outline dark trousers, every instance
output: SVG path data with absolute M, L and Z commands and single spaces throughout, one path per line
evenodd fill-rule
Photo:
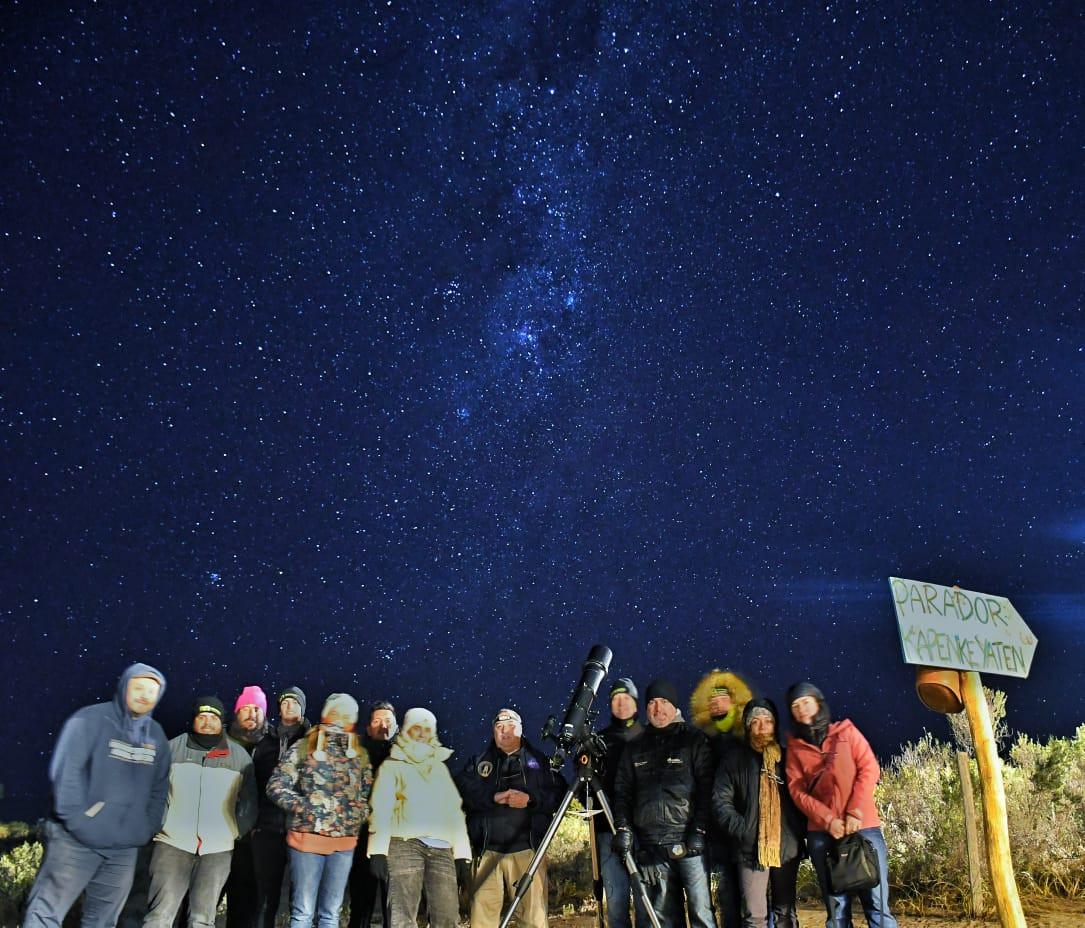
M 79 843 L 59 823 L 49 822 L 44 826 L 45 856 L 30 893 L 27 910 L 23 923 L 24 928 L 58 928 L 77 899 L 85 892 L 81 925 L 85 928 L 113 928 L 121 912 L 131 887 L 137 854 L 137 848 L 110 850 L 92 849 Z
M 714 850 L 712 857 L 713 870 L 718 874 L 717 901 L 719 920 L 721 928 L 740 928 L 742 924 L 741 885 L 738 864 L 729 853 L 717 846 Z
M 380 898 L 384 928 L 390 928 L 392 922 L 389 903 L 388 886 L 371 875 L 367 850 L 368 836 L 363 834 L 356 849 L 349 879 L 349 892 L 350 896 L 348 928 L 369 928 L 375 908 L 378 894 Z
M 769 928 L 771 911 L 771 924 L 776 928 L 799 928 L 796 906 L 796 886 L 797 874 L 801 858 L 797 857 L 776 868 L 753 869 L 744 865 L 740 867 L 743 902 L 743 928 Z
M 274 928 L 279 907 L 288 858 L 284 832 L 264 829 L 256 829 L 251 834 L 251 841 L 254 871 L 257 893 L 257 914 L 256 919 L 258 928 Z
M 430 928 L 457 928 L 459 917 L 458 891 L 455 865 L 451 848 L 432 848 L 420 840 L 391 838 L 388 856 L 391 921 L 389 928 L 417 928 L 419 906 L 424 890 Z
M 188 928 L 214 928 L 218 902 L 230 868 L 232 851 L 203 855 L 193 854 L 180 850 L 162 842 L 157 842 L 152 855 L 149 909 L 142 928 L 172 928 L 177 913 L 187 893 L 189 902 Z
M 257 887 L 251 833 L 235 842 L 230 872 L 225 888 L 227 904 L 226 928 L 257 928 Z

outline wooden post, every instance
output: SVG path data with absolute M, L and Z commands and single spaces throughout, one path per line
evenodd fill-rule
M 980 860 L 979 840 L 968 753 L 959 750 L 957 757 L 962 789 L 962 797 L 970 889 L 970 915 L 977 918 L 981 915 L 983 907 L 983 887 Z
M 1015 880 L 1009 843 L 1007 809 L 1001 768 L 995 744 L 992 724 L 979 674 L 973 671 L 961 671 L 961 691 L 969 722 L 979 770 L 986 835 L 986 848 L 992 887 L 998 916 L 1003 928 L 1027 928 Z

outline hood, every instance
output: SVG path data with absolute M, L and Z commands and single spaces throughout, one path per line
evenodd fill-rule
M 771 699 L 759 697 L 756 697 L 749 700 L 743 711 L 742 719 L 743 727 L 748 728 L 749 718 L 753 710 L 758 708 L 767 709 L 771 714 L 777 729 L 777 734 L 779 731 L 779 717 L 777 708 L 775 704 Z
M 147 740 L 147 733 L 152 720 L 154 709 L 160 704 L 166 688 L 166 679 L 160 671 L 148 664 L 136 662 L 130 665 L 120 676 L 114 696 L 113 702 L 126 739 L 131 743 L 140 743 Z M 160 685 L 159 697 L 154 708 L 143 716 L 133 717 L 127 708 L 126 693 L 129 682 L 135 677 L 149 677 L 158 681 Z
M 752 696 L 750 688 L 744 680 L 733 672 L 714 669 L 704 676 L 697 685 L 691 698 L 690 711 L 693 723 L 711 737 L 719 734 L 722 730 L 712 718 L 709 709 L 709 702 L 716 688 L 725 687 L 729 690 L 732 700 L 732 713 L 728 716 L 731 720 L 729 733 L 739 738 L 744 738 L 744 727 L 741 715 Z

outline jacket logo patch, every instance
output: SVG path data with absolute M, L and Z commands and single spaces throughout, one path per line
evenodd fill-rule
M 647 760 L 638 760 L 633 762 L 633 766 L 637 768 L 643 767 L 647 766 L 648 762 Z
M 529 769 L 538 770 L 540 765 L 537 760 L 533 756 L 528 756 L 527 760 L 526 765 Z
M 127 762 L 142 764 L 154 764 L 157 749 L 152 745 L 133 745 L 117 739 L 111 739 L 109 743 L 110 757 Z
M 484 779 L 488 778 L 493 773 L 493 763 L 487 760 L 479 762 L 476 769 L 479 776 Z
M 667 763 L 671 765 L 677 765 L 679 766 L 683 764 L 683 761 L 681 757 L 667 757 Z

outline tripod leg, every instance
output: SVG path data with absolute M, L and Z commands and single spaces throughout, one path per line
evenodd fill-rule
M 661 928 L 658 917 L 652 905 L 642 881 L 636 864 L 631 853 L 627 853 L 623 861 L 630 878 L 630 884 L 633 891 L 639 895 L 653 928 Z M 616 826 L 610 803 L 602 786 L 596 778 L 593 782 L 595 794 L 606 817 L 612 832 L 616 832 Z
M 562 819 L 575 795 L 577 784 L 575 780 L 567 791 L 552 819 L 549 827 L 524 874 L 517 882 L 517 890 L 508 910 L 502 918 L 499 928 L 507 928 L 515 911 L 525 896 L 536 873 L 561 823 Z
M 597 922 L 598 928 L 605 928 L 603 899 L 604 895 L 603 883 L 601 871 L 601 861 L 598 847 L 592 798 L 591 786 L 585 785 L 585 809 L 587 813 L 589 848 L 593 881 L 593 893 L 597 908 Z

